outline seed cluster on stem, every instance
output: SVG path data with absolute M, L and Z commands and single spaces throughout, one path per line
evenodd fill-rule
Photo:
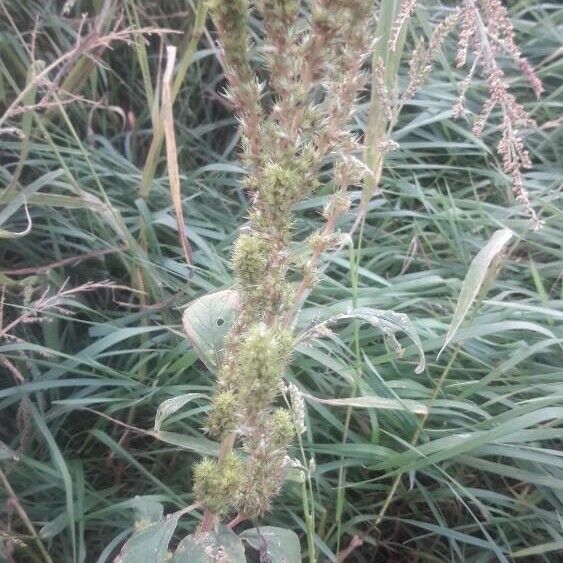
M 195 494 L 207 510 L 200 529 L 208 530 L 218 518 L 234 510 L 251 518 L 266 512 L 282 484 L 287 462 L 287 451 L 297 430 L 303 425 L 303 412 L 298 400 L 293 411 L 276 405 L 283 385 L 283 372 L 294 344 L 292 328 L 300 294 L 315 284 L 319 255 L 338 244 L 337 219 L 349 210 L 348 187 L 361 184 L 365 169 L 353 155 L 361 150 L 350 126 L 356 107 L 358 93 L 367 81 L 362 66 L 370 48 L 372 4 L 364 0 L 314 0 L 306 13 L 298 0 L 261 0 L 251 9 L 246 0 L 214 1 L 209 5 L 221 49 L 221 59 L 228 84 L 227 95 L 239 118 L 242 141 L 242 158 L 247 170 L 244 184 L 251 201 L 248 222 L 234 244 L 232 263 L 236 288 L 239 293 L 239 307 L 218 372 L 217 388 L 205 428 L 221 443 L 219 460 L 205 459 L 194 468 Z M 332 198 L 324 210 L 325 228 L 308 236 L 309 258 L 304 265 L 293 257 L 293 208 L 319 187 L 321 171 L 334 187 Z M 262 22 L 263 38 L 251 49 L 248 29 L 251 12 Z M 250 57 L 254 47 L 262 63 L 256 71 Z

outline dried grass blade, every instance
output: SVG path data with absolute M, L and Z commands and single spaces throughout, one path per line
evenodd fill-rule
M 182 205 L 179 172 L 177 157 L 177 149 L 173 118 L 171 87 L 172 76 L 176 57 L 176 47 L 172 46 L 167 46 L 167 61 L 162 83 L 162 120 L 164 131 L 166 146 L 166 152 L 171 196 L 175 211 L 180 244 L 187 263 L 192 265 L 192 249 L 186 235 Z

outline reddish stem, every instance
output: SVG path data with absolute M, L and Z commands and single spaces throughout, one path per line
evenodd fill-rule
M 363 541 L 358 535 L 354 535 L 349 544 L 348 547 L 340 551 L 337 556 L 337 562 L 344 562 L 347 557 L 357 548 L 363 545 Z
M 228 525 L 228 528 L 232 530 L 235 527 L 239 524 L 247 520 L 248 518 L 247 516 L 241 513 L 238 513 L 231 521 Z

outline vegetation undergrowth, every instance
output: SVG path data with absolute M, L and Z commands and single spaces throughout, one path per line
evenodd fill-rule
M 561 523 L 561 162 L 561 8 L 554 3 L 525 1 L 507 4 L 517 43 L 512 44 L 499 2 L 383 2 L 325 1 L 300 3 L 263 1 L 250 13 L 243 2 L 24 2 L 0 1 L 0 492 L 0 554 L 7 561 L 99 561 L 157 561 L 147 549 L 160 536 L 160 554 L 175 550 L 174 561 L 196 561 L 189 534 L 200 533 L 239 554 L 236 534 L 216 525 L 219 517 L 243 538 L 248 558 L 256 557 L 269 533 L 299 550 L 290 561 L 556 561 L 563 546 Z M 234 326 L 220 351 L 202 346 L 216 336 L 195 323 L 194 312 L 206 322 L 231 318 Z M 165 75 L 167 44 L 177 46 L 173 78 Z M 491 21 L 507 49 L 489 46 Z M 176 187 L 170 149 L 173 139 L 180 174 Z M 310 27 L 321 44 L 302 40 Z

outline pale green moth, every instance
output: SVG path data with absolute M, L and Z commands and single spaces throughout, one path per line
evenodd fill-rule
M 205 295 L 189 303 L 182 316 L 183 327 L 186 335 L 201 361 L 212 371 L 216 370 L 221 353 L 225 345 L 225 339 L 232 327 L 239 300 L 238 292 L 234 290 L 224 290 Z

